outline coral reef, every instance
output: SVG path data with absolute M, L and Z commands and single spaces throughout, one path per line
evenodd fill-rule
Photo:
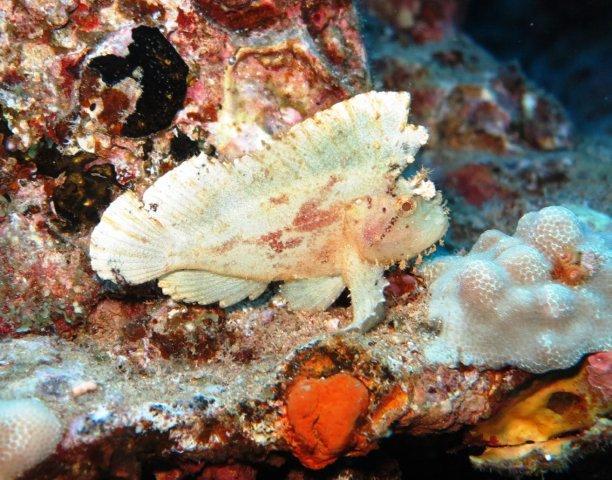
M 403 42 L 415 42 L 420 44 L 441 39 L 450 34 L 455 30 L 457 19 L 461 16 L 467 2 L 463 0 L 366 0 L 365 3 L 374 14 L 391 24 L 400 35 Z
M 9 480 L 15 478 L 47 457 L 54 451 L 61 437 L 61 425 L 54 413 L 38 400 L 34 399 L 20 399 L 16 400 L 0 400 L 0 480 Z
M 488 228 L 510 233 L 521 216 L 549 205 L 565 205 L 593 230 L 610 235 L 608 178 L 612 144 L 607 137 L 582 137 L 557 101 L 528 81 L 515 65 L 503 65 L 462 33 L 457 23 L 465 3 L 454 0 L 380 0 L 355 3 L 348 0 L 194 0 L 185 2 L 152 0 L 0 0 L 0 398 L 4 401 L 38 397 L 65 427 L 57 448 L 22 475 L 24 479 L 136 479 L 251 478 L 398 479 L 420 468 L 437 477 L 472 475 L 460 432 L 504 410 L 517 390 L 530 387 L 534 375 L 514 368 L 432 365 L 422 353 L 439 328 L 428 321 L 428 286 L 407 264 L 392 268 L 380 282 L 386 309 L 384 319 L 366 334 L 342 330 L 351 323 L 350 298 L 344 293 L 324 312 L 291 311 L 274 284 L 259 298 L 226 308 L 188 304 L 170 299 L 152 282 L 136 285 L 101 280 L 90 267 L 90 236 L 103 211 L 128 189 L 139 197 L 166 173 L 202 154 L 223 163 L 263 147 L 315 113 L 366 91 L 408 91 L 411 95 L 411 122 L 426 126 L 431 137 L 417 159 L 443 192 L 453 219 L 444 244 L 450 251 L 469 247 Z M 569 409 L 579 429 L 541 442 L 495 449 L 492 441 L 468 440 L 488 450 L 475 461 L 485 467 L 519 474 L 570 465 L 572 479 L 585 463 L 575 461 L 585 452 L 607 445 L 611 435 L 605 406 L 596 411 Z M 577 394 L 594 398 L 609 391 L 609 351 L 586 358 L 586 383 Z M 573 291 L 589 285 L 579 258 L 560 263 L 555 276 L 580 284 L 563 286 Z M 270 236 L 267 245 L 274 249 L 285 245 L 285 239 Z M 541 387 L 558 379 L 536 377 Z
M 3 398 L 38 395 L 67 425 L 57 453 L 29 472 L 26 478 L 69 478 L 94 479 L 121 469 L 138 473 L 149 456 L 195 468 L 232 461 L 274 463 L 274 453 L 291 452 L 305 465 L 320 468 L 345 455 L 362 455 L 376 447 L 379 440 L 397 428 L 415 435 L 456 431 L 491 415 L 503 397 L 530 378 L 518 370 L 479 372 L 475 369 L 430 368 L 415 351 L 425 323 L 423 300 L 409 303 L 399 302 L 387 312 L 386 322 L 366 335 L 341 331 L 352 320 L 348 308 L 334 308 L 322 313 L 292 312 L 283 306 L 238 310 L 217 316 L 202 307 L 187 307 L 157 300 L 131 305 L 111 300 L 102 301 L 79 337 L 79 343 L 50 337 L 32 336 L 2 341 L 0 352 L 0 377 Z M 196 330 L 201 322 L 209 327 L 194 348 L 208 348 L 206 355 L 191 355 L 184 338 L 198 342 Z
M 612 348 L 611 314 L 608 303 L 612 262 L 608 236 L 591 232 L 570 210 L 562 207 L 549 207 L 522 216 L 512 237 L 495 230 L 484 232 L 466 256 L 446 256 L 424 265 L 421 270 L 430 283 L 429 316 L 431 322 L 440 325 L 441 332 L 424 353 L 430 361 L 451 364 L 479 365 L 495 368 L 511 365 L 537 373 L 573 366 L 585 353 Z

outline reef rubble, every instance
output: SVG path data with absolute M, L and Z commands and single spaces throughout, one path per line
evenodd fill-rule
M 486 228 L 510 232 L 523 214 L 553 204 L 567 204 L 591 229 L 609 234 L 610 194 L 607 182 L 612 146 L 606 137 L 581 137 L 559 103 L 526 79 L 515 65 L 502 65 L 461 32 L 458 23 L 464 2 L 456 0 L 378 1 L 323 0 L 57 1 L 0 0 L 0 401 L 37 398 L 60 420 L 63 434 L 52 454 L 22 476 L 31 479 L 153 478 L 157 480 L 253 478 L 262 472 L 282 478 L 402 478 L 399 464 L 371 453 L 391 434 L 422 439 L 460 431 L 455 448 L 467 448 L 476 467 L 523 474 L 564 468 L 584 453 L 610 445 L 610 362 L 606 352 L 589 356 L 573 369 L 539 376 L 517 369 L 437 366 L 424 358 L 424 342 L 437 332 L 427 320 L 427 284 L 409 269 L 388 272 L 386 320 L 366 334 L 342 331 L 350 322 L 350 300 L 344 295 L 325 313 L 292 313 L 272 289 L 260 299 L 227 309 L 184 304 L 167 299 L 153 283 L 136 286 L 100 281 L 89 266 L 88 246 L 92 229 L 109 203 L 128 188 L 142 194 L 158 177 L 200 152 L 223 158 L 251 151 L 296 123 L 340 101 L 369 90 L 403 90 L 411 92 L 411 122 L 426 126 L 432 138 L 420 157 L 448 201 L 452 220 L 445 247 L 452 251 L 469 247 Z M 526 418 L 526 438 L 507 437 L 504 446 L 493 436 L 514 426 L 518 412 Z M 376 472 L 355 464 L 334 468 L 338 459 L 368 455 Z
M 387 324 L 367 335 L 341 333 L 338 329 L 350 322 L 350 312 L 339 306 L 319 315 L 289 312 L 282 306 L 237 311 L 215 318 L 201 307 L 199 314 L 181 305 L 157 301 L 146 302 L 141 317 L 114 300 L 102 301 L 77 342 L 47 337 L 25 337 L 4 342 L 0 361 L 4 398 L 40 397 L 61 419 L 66 431 L 55 454 L 29 473 L 29 478 L 69 478 L 75 465 L 79 465 L 79 478 L 95 478 L 105 471 L 117 476 L 115 460 L 121 458 L 120 468 L 140 469 L 145 458 L 158 456 L 169 461 L 192 463 L 265 462 L 275 452 L 292 451 L 305 466 L 320 469 L 343 455 L 362 455 L 374 448 L 379 440 L 395 429 L 417 435 L 456 430 L 490 415 L 500 399 L 531 376 L 513 369 L 480 372 L 475 369 L 431 368 L 424 364 L 412 339 L 421 336 L 406 319 L 419 313 L 419 303 L 395 306 L 387 315 Z M 169 321 L 180 330 L 171 335 Z M 213 322 L 220 333 L 204 326 Z M 180 335 L 192 335 L 191 342 Z

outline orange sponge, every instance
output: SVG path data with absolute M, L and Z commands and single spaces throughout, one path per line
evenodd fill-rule
M 337 457 L 353 445 L 359 420 L 367 411 L 369 404 L 369 394 L 367 389 L 357 378 L 345 373 L 340 373 L 324 379 L 307 378 L 299 380 L 290 388 L 286 400 L 288 422 L 291 428 L 287 435 L 287 439 L 293 449 L 294 454 L 307 468 L 320 469 L 335 461 Z

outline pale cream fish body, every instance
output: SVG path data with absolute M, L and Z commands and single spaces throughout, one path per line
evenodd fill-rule
M 326 309 L 348 285 L 352 297 L 355 327 L 368 328 L 379 319 L 383 303 L 384 269 L 395 262 L 414 257 L 440 239 L 448 225 L 440 196 L 422 172 L 408 180 L 399 176 L 408 164 L 414 161 L 414 154 L 427 140 L 426 129 L 407 124 L 409 96 L 406 92 L 369 92 L 340 103 L 293 127 L 283 136 L 264 145 L 262 149 L 233 161 L 223 162 L 201 155 L 185 162 L 154 183 L 140 199 L 129 191 L 112 203 L 93 232 L 90 251 L 93 267 L 101 278 L 137 284 L 158 278 L 161 289 L 175 299 L 206 304 L 218 301 L 224 306 L 261 295 L 270 281 L 284 281 L 281 291 L 293 309 Z

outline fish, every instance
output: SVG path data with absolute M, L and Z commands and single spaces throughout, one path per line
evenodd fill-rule
M 90 253 L 92 268 L 102 280 L 139 284 L 157 279 L 160 289 L 175 300 L 206 305 L 218 302 L 221 308 L 261 296 L 271 282 L 282 282 L 278 291 L 291 310 L 321 311 L 327 309 L 348 286 L 351 298 L 353 319 L 348 328 L 365 331 L 373 327 L 384 314 L 385 270 L 394 264 L 416 257 L 440 240 L 448 228 L 448 216 L 441 195 L 422 169 L 410 178 L 401 175 L 429 136 L 425 128 L 408 123 L 410 96 L 407 92 L 371 92 L 344 100 L 291 127 L 285 134 L 265 142 L 261 148 L 235 159 L 218 159 L 199 153 L 159 178 L 139 198 L 132 190 L 122 194 L 109 205 L 91 234 Z

